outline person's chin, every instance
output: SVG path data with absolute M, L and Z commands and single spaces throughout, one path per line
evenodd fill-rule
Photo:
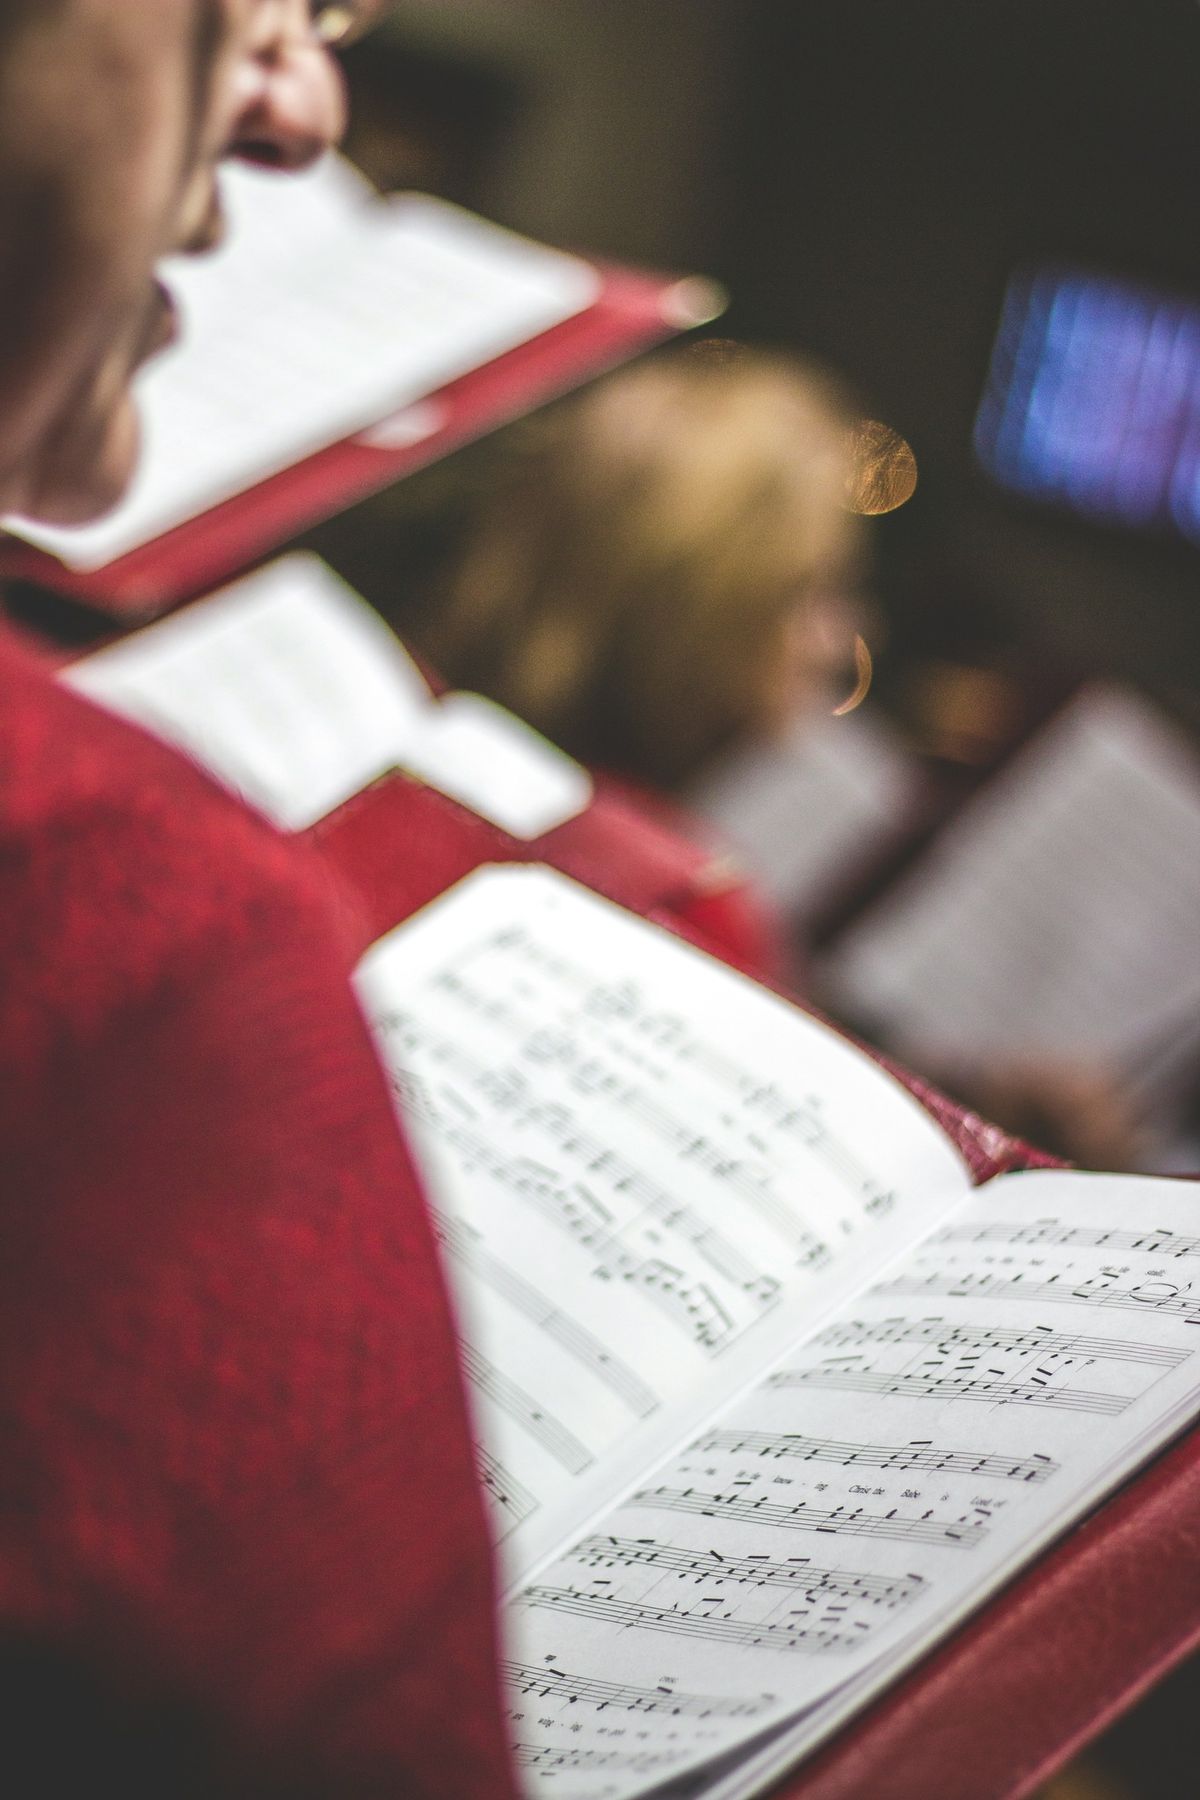
M 39 480 L 32 505 L 26 510 L 40 522 L 58 526 L 79 526 L 94 522 L 118 506 L 127 492 L 138 464 L 141 439 L 139 413 L 131 394 L 127 392 L 90 431 L 77 429 L 65 454 L 51 457 Z

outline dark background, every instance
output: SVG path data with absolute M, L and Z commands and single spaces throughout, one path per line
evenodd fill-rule
M 798 339 L 851 373 L 916 449 L 923 482 L 917 500 L 879 533 L 898 631 L 928 646 L 998 631 L 1028 638 L 1068 662 L 1121 671 L 1192 706 L 1200 649 L 1195 548 L 1086 527 L 1002 501 L 973 468 L 969 436 L 1006 280 L 1016 262 L 1047 259 L 1137 275 L 1191 293 L 1200 285 L 1200 235 L 1194 222 L 1200 189 L 1200 9 L 1186 0 L 1019 0 L 957 6 L 942 0 L 842 0 L 838 5 L 755 5 L 747 10 L 746 79 L 733 161 L 745 206 L 731 211 L 723 266 L 740 299 L 738 317 L 747 333 Z
M 878 688 L 923 747 L 937 749 L 937 673 L 948 666 L 999 668 L 1012 678 L 1012 716 L 996 721 L 1000 735 L 1085 674 L 1116 672 L 1157 696 L 1177 717 L 1200 728 L 1200 551 L 1175 537 L 1099 527 L 1000 495 L 975 467 L 969 442 L 1007 277 L 1018 262 L 1073 262 L 1200 297 L 1200 9 L 1190 0 L 401 0 L 386 31 L 359 48 L 350 66 L 360 118 L 352 148 L 381 183 L 438 190 L 533 234 L 600 255 L 719 276 L 734 297 L 720 334 L 795 347 L 830 362 L 855 384 L 866 410 L 895 426 L 913 445 L 921 475 L 915 500 L 872 528 L 884 624 Z M 416 519 L 452 538 L 454 506 L 476 479 L 469 456 L 384 504 L 393 597 L 359 556 L 349 572 L 401 614 L 426 571 L 419 531 L 406 555 L 403 525 Z

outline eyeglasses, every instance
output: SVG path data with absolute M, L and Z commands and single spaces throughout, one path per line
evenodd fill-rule
M 385 8 L 386 0 L 309 0 L 313 31 L 322 44 L 332 49 L 340 49 L 357 40 L 377 22 Z

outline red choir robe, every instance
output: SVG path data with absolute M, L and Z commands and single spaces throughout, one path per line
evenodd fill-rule
M 24 1795 L 113 1790 L 134 1797 L 272 1795 L 502 1800 L 512 1792 L 498 1705 L 491 1568 L 446 1303 L 419 1190 L 349 978 L 373 931 L 314 847 L 279 835 L 170 750 L 65 691 L 8 633 L 0 633 L 0 1683 L 7 1698 L 3 1785 Z

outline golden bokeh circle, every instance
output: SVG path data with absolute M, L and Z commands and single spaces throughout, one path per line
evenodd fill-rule
M 867 516 L 879 516 L 896 510 L 912 497 L 918 482 L 917 463 L 910 444 L 897 432 L 879 420 L 863 419 L 851 428 L 849 435 L 850 472 L 848 478 L 848 505 L 853 512 Z

